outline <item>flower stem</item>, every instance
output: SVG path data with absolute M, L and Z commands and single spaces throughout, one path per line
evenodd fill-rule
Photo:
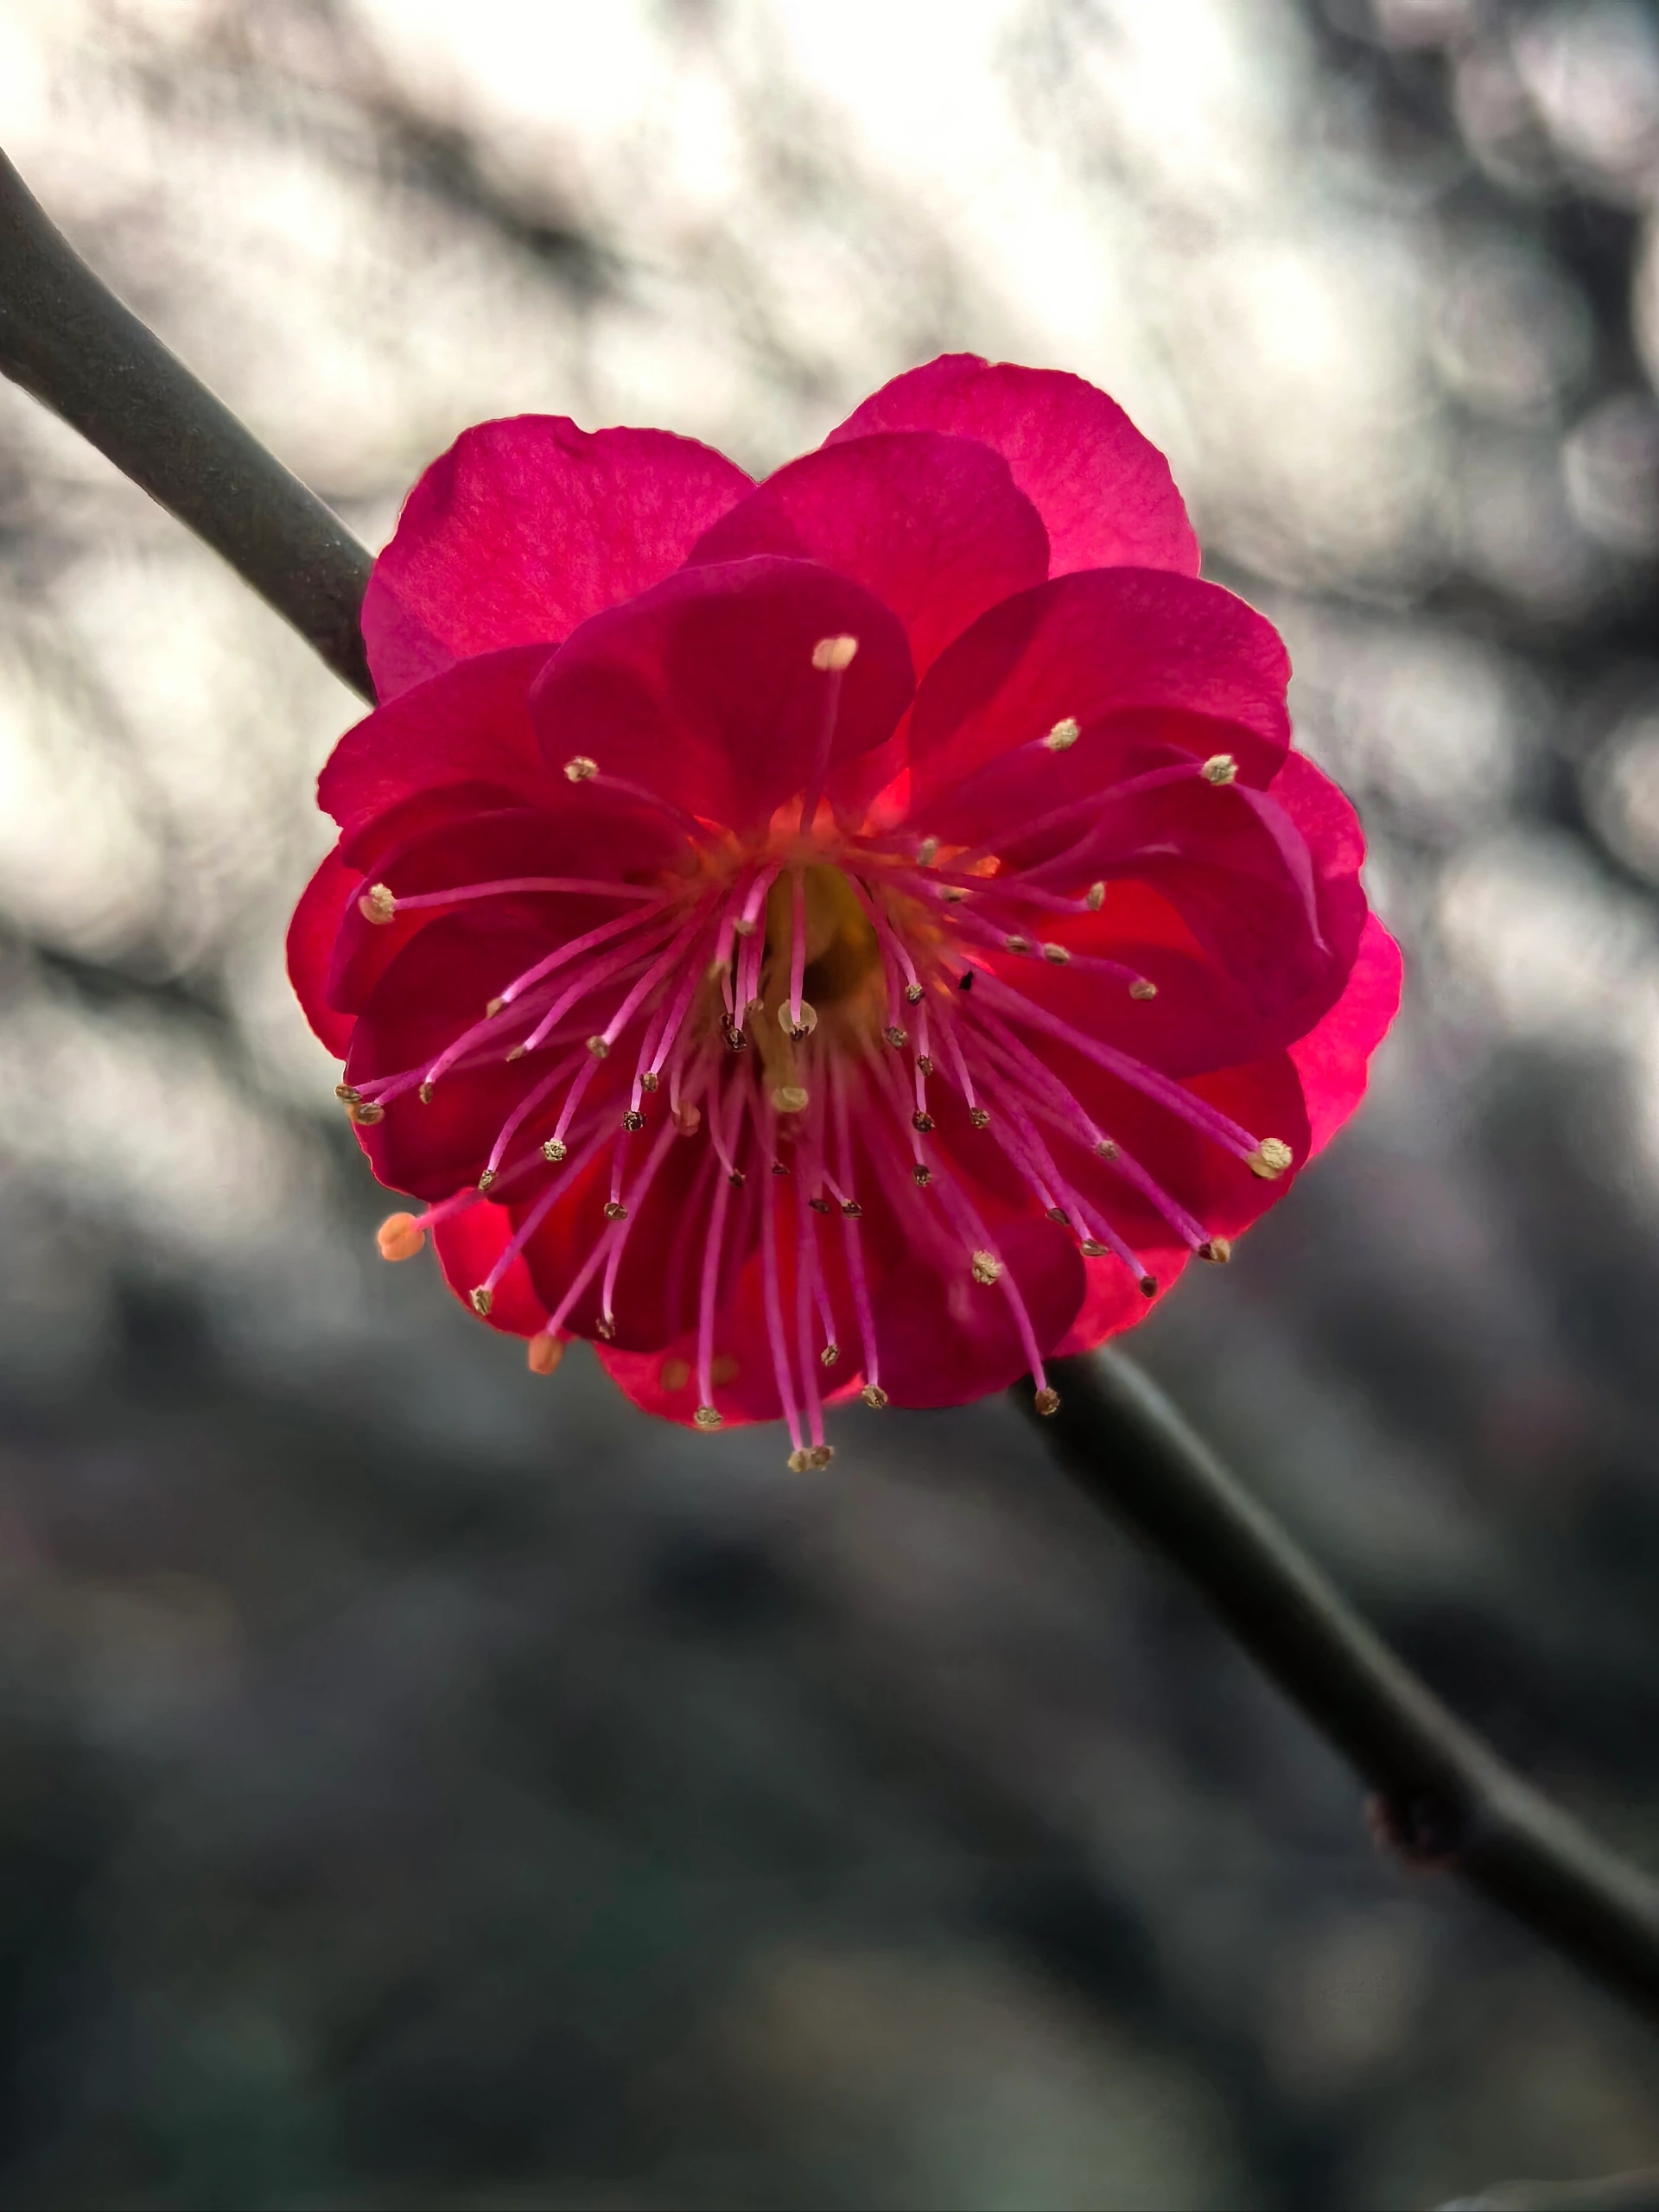
M 1415 1866 L 1450 1871 L 1648 2015 L 1659 2021 L 1659 1885 L 1605 1846 L 1515 1772 L 1405 1666 L 1190 1427 L 1159 1389 L 1121 1353 L 1104 1351 L 1053 1363 L 1048 1376 L 1061 1395 L 1059 1412 L 1037 1423 L 1065 1468 L 1090 1499 L 1124 1520 L 1182 1571 L 1225 1628 L 1373 1789 L 1370 1815 L 1378 1835 Z M 1030 1379 L 1014 1387 L 1018 1402 L 1032 1410 Z
M 311 644 L 334 671 L 372 703 L 374 697 L 358 620 L 372 558 L 335 515 L 265 448 L 86 265 L 45 214 L 3 153 L 0 153 L 0 370 L 60 416 L 216 551 Z

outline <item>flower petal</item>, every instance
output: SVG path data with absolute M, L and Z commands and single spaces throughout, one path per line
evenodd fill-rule
M 410 690 L 364 718 L 342 736 L 319 777 L 319 802 L 347 832 L 354 832 L 422 793 L 440 786 L 479 783 L 532 804 L 555 788 L 535 738 L 527 705 L 531 685 L 550 656 L 547 646 L 484 654 Z
M 1195 576 L 1200 563 L 1197 543 L 1166 460 L 1115 402 L 1077 376 L 956 354 L 904 373 L 865 401 L 826 442 L 831 444 L 880 431 L 931 429 L 980 441 L 1007 459 L 1017 486 L 1034 504 L 1051 539 L 1051 575 L 1118 565 L 1164 569 Z
M 393 537 L 377 561 L 363 607 L 362 628 L 378 691 L 384 701 L 461 659 L 504 647 L 559 641 L 592 614 L 632 597 L 679 566 L 701 533 L 750 488 L 751 479 L 709 447 L 660 430 L 618 428 L 587 434 L 564 416 L 520 416 L 467 429 L 410 492 Z
M 575 757 L 591 760 L 602 775 L 623 779 L 706 819 L 741 830 L 763 825 L 778 805 L 802 790 L 821 753 L 830 768 L 882 745 L 906 706 L 913 686 L 908 647 L 898 618 L 863 588 L 812 562 L 762 556 L 685 569 L 648 593 L 583 625 L 551 661 L 532 693 L 531 709 L 545 760 L 556 772 Z M 813 661 L 819 643 L 847 635 L 857 639 L 856 655 L 839 677 L 823 672 Z
M 1386 1033 L 1398 1007 L 1403 976 L 1400 948 L 1375 915 L 1368 915 L 1348 982 L 1342 996 L 1310 1033 L 1291 1047 L 1290 1056 L 1302 1083 L 1311 1133 L 1310 1151 L 1321 1151 L 1355 1110 L 1367 1089 L 1370 1057 Z
M 706 532 L 689 558 L 693 564 L 772 553 L 817 560 L 866 587 L 896 613 L 906 626 L 918 673 L 976 618 L 1001 600 L 1047 578 L 1048 538 L 1033 505 L 1015 486 L 1006 461 L 979 442 L 927 432 L 857 438 L 806 454 L 775 473 Z
M 1006 1283 L 982 1286 L 973 1278 L 964 1249 L 946 1272 L 918 1250 L 913 1250 L 871 1283 L 882 1385 L 895 1405 L 919 1408 L 964 1404 L 1006 1387 L 1030 1368 L 1030 1358 Z M 1047 1357 L 1063 1339 L 1079 1309 L 1084 1289 L 1084 1265 L 1071 1235 L 1056 1224 L 1041 1219 L 1000 1224 L 995 1235 L 1007 1274 L 1024 1303 L 1039 1351 Z
M 290 982 L 311 1028 L 332 1055 L 343 1059 L 349 1048 L 354 1024 L 353 1017 L 334 1007 L 327 995 L 327 985 L 334 945 L 343 916 L 361 887 L 361 871 L 342 861 L 338 845 L 321 862 L 301 897 L 290 923 L 286 943 L 286 960 Z
M 1008 599 L 983 616 L 934 664 L 918 689 L 911 719 L 912 819 L 931 830 L 925 810 L 971 772 L 1014 747 L 1029 746 L 1065 721 L 1085 729 L 1133 709 L 1202 715 L 1235 724 L 1281 755 L 1289 742 L 1288 658 L 1276 630 L 1235 594 L 1192 578 L 1145 569 L 1117 569 L 1067 576 Z
M 444 1279 L 458 1298 L 473 1311 L 471 1293 L 486 1281 L 512 1239 L 513 1223 L 506 1208 L 484 1200 L 440 1223 L 431 1233 Z M 513 1259 L 493 1286 L 487 1324 L 501 1332 L 524 1338 L 534 1336 L 543 1329 L 546 1309 L 536 1290 L 523 1257 Z

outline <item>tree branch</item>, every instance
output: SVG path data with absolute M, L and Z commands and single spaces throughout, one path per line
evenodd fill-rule
M 372 703 L 375 698 L 357 620 L 372 558 L 334 514 L 276 459 L 105 285 L 51 223 L 3 153 L 0 153 L 0 370 L 64 419 L 216 551 L 312 645 L 334 671 Z
M 1128 1522 L 1182 1571 L 1224 1625 L 1377 1793 L 1370 1809 L 1378 1834 L 1414 1866 L 1450 1870 L 1591 1974 L 1659 2021 L 1659 1885 L 1606 1848 L 1510 1769 L 1396 1657 L 1196 1434 L 1155 1385 L 1120 1353 L 1103 1351 L 1054 1363 L 1060 1409 L 1037 1424 L 1086 1496 Z M 1033 1397 L 1028 1379 L 1014 1393 L 1029 1413 Z
M 1131 1523 L 1184 1571 L 1222 1623 L 1377 1792 L 1373 1815 L 1384 1838 L 1414 1864 L 1446 1866 L 1649 2015 L 1659 2019 L 1659 1887 L 1605 1847 L 1515 1774 L 1395 1657 L 1187 1427 L 1156 1388 L 1117 1353 L 1058 1363 L 1060 1411 L 1039 1427 L 1088 1497 Z M 53 409 L 216 550 L 366 699 L 373 698 L 357 620 L 372 559 L 332 512 L 286 470 L 104 285 L 55 230 L 0 153 L 0 369 Z

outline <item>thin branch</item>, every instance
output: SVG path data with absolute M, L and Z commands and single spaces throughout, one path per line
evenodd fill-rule
M 1515 1774 L 1397 1659 L 1198 1440 L 1157 1389 L 1119 1354 L 1059 1363 L 1060 1411 L 1039 1426 L 1087 1495 L 1135 1526 L 1183 1570 L 1218 1618 L 1377 1792 L 1373 1812 L 1384 1838 L 1415 1864 L 1446 1866 L 1649 2015 L 1659 2018 L 1659 1887 L 1605 1847 Z M 371 557 L 327 508 L 281 465 L 104 285 L 66 243 L 0 154 L 0 368 L 54 410 L 219 552 L 365 698 L 373 698 L 357 620 Z
M 1414 1865 L 1450 1870 L 1592 1974 L 1659 2020 L 1659 1885 L 1611 1852 L 1510 1769 L 1397 1658 L 1195 1433 L 1155 1385 L 1121 1354 L 1107 1351 L 1055 1363 L 1060 1410 L 1037 1424 L 1087 1497 L 1126 1520 L 1182 1571 L 1224 1625 L 1375 1790 L 1370 1815 L 1380 1836 Z M 1030 1382 L 1016 1387 L 1018 1400 L 1032 1411 Z
M 372 558 L 334 513 L 275 458 L 105 286 L 51 223 L 3 153 L 0 153 L 0 370 L 54 411 L 213 549 L 312 645 L 327 664 L 367 700 L 374 697 L 357 618 Z

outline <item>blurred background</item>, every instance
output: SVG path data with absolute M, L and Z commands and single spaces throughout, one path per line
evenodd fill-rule
M 0 389 L 0 2203 L 25 2207 L 1420 2207 L 1500 2181 L 1659 2164 L 1655 2045 L 1607 1999 L 1453 1887 L 1378 1859 L 1352 1782 L 1161 1570 L 1090 1516 L 1011 1410 L 841 1418 L 830 1474 L 789 1478 L 772 1433 L 691 1439 L 634 1415 L 577 1352 L 549 1385 L 416 1267 L 383 1269 L 369 1235 L 386 1205 L 361 1166 L 280 969 L 286 912 L 326 840 L 311 780 L 355 703 L 228 572 L 37 406 Z M 1173 458 L 1217 575 L 1268 612 L 1291 639 L 1301 738 L 1363 806 L 1376 900 L 1410 950 L 1408 1004 L 1361 1122 L 1224 1271 L 1187 1282 L 1135 1348 L 1385 1631 L 1506 1751 L 1637 1857 L 1659 1861 L 1659 11 L 1615 0 L 0 0 L 0 141 L 86 256 L 283 457 L 378 545 L 412 477 L 467 422 L 527 409 L 674 427 L 769 468 L 898 369 L 948 346 L 1077 370 L 1113 391 Z

